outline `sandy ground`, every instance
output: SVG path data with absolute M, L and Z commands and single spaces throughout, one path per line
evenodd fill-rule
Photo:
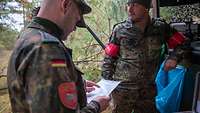
M 7 72 L 6 68 L 8 63 L 8 60 L 10 55 L 10 51 L 7 51 L 0 49 L 0 106 L 0 113 L 11 113 L 10 105 L 9 101 L 9 97 L 8 93 L 6 89 L 3 88 L 6 88 L 7 86 L 7 81 L 5 76 L 6 74 L 6 70 Z M 5 89 L 3 90 L 1 90 L 1 89 Z M 3 74 L 3 78 L 2 76 Z
M 0 91 L 0 113 L 11 113 L 11 109 L 9 101 L 9 96 L 7 92 L 7 90 L 3 90 L 5 91 Z
M 8 64 L 9 59 L 11 51 L 7 51 L 0 49 L 0 75 L 6 75 L 6 70 L 7 72 L 6 68 Z

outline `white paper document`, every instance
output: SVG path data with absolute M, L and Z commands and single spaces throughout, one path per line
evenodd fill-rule
M 88 103 L 94 99 L 95 98 L 99 96 L 109 96 L 113 90 L 117 87 L 120 82 L 121 81 L 114 81 L 102 79 L 96 84 L 100 86 L 100 88 L 96 87 L 95 86 L 95 90 L 89 93 L 87 93 L 87 101 Z

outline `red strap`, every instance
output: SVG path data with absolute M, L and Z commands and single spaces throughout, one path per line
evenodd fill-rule
M 170 49 L 173 49 L 179 45 L 184 43 L 185 42 L 185 38 L 184 35 L 178 32 L 177 32 L 175 33 L 174 33 L 172 37 L 168 40 L 168 45 Z
M 111 43 L 110 43 L 106 46 L 105 51 L 105 53 L 110 56 L 112 57 L 116 57 L 118 55 L 119 51 L 119 46 L 115 44 Z

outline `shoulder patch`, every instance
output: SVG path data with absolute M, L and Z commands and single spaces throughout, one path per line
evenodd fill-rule
M 40 32 L 40 33 L 42 37 L 42 43 L 59 43 L 60 41 L 55 37 L 49 34 L 44 32 Z
M 77 93 L 76 86 L 74 82 L 67 82 L 60 84 L 58 87 L 58 91 L 60 100 L 63 105 L 67 108 L 74 110 L 77 108 L 78 102 Z

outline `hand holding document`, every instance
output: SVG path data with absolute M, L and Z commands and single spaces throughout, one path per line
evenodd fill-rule
M 95 98 L 99 96 L 109 96 L 113 90 L 117 87 L 120 82 L 121 81 L 115 81 L 102 79 L 96 84 L 101 87 L 95 87 L 95 90 L 89 93 L 87 93 L 87 101 L 88 103 L 94 99 Z

